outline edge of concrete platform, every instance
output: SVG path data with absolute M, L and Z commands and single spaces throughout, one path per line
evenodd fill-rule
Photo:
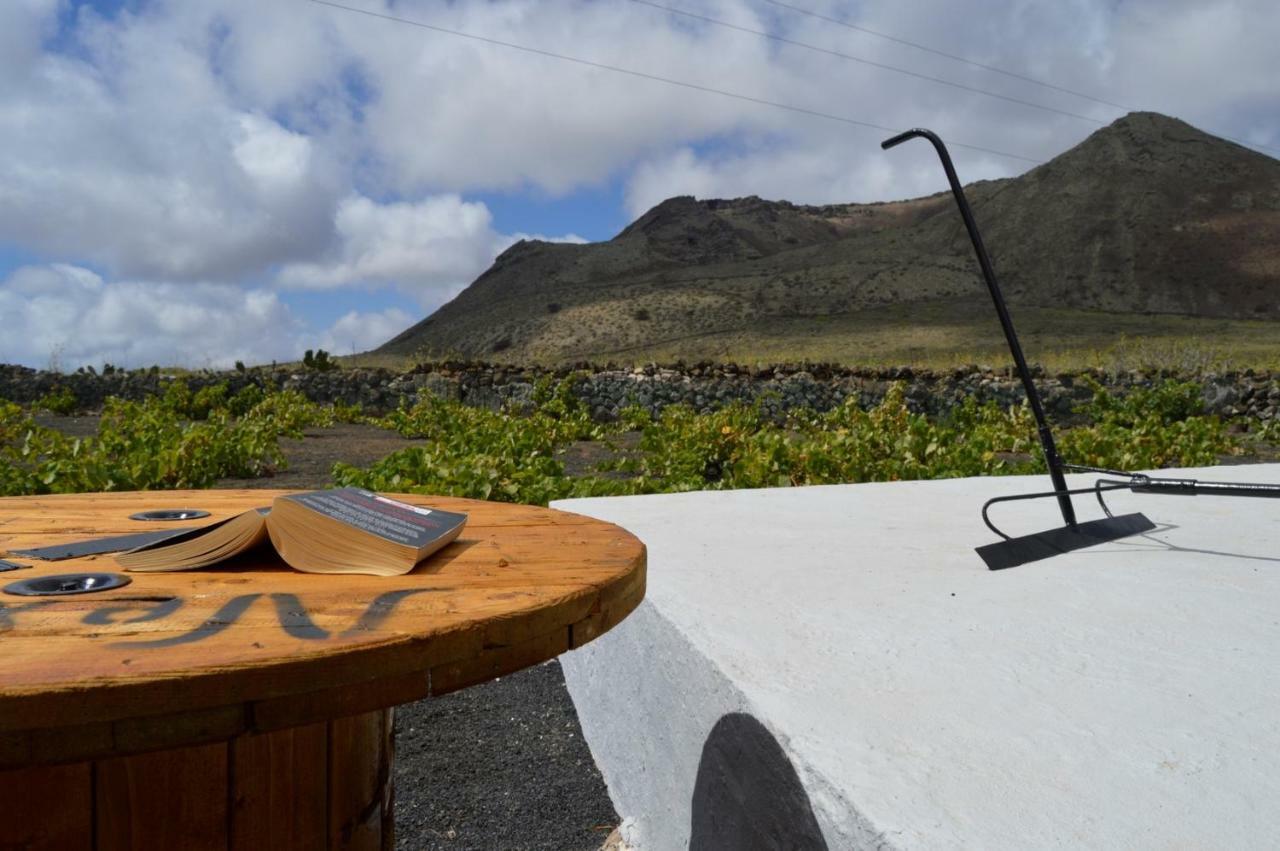
M 591 643 L 560 657 L 566 680 L 586 737 L 622 822 L 620 838 L 631 851 L 732 848 L 735 836 L 773 835 L 783 848 L 892 848 L 894 844 L 863 820 L 845 794 L 806 765 L 795 762 L 787 743 L 731 681 L 649 602 L 643 602 L 623 623 Z M 634 660 L 648 661 L 637 671 Z
M 1280 647 L 1276 610 L 1280 590 L 1280 518 L 1274 500 L 1211 498 L 1172 500 L 1121 490 L 1106 497 L 1114 512 L 1148 511 L 1155 530 L 1007 570 L 990 572 L 973 550 L 995 537 L 978 514 L 984 499 L 1043 490 L 1042 476 L 984 478 L 561 501 L 557 506 L 620 524 L 646 540 L 651 560 L 647 600 L 629 619 L 565 661 L 567 684 L 619 815 L 638 820 L 627 834 L 644 851 L 728 849 L 706 825 L 726 834 L 761 801 L 742 760 L 799 780 L 804 795 L 784 795 L 811 842 L 745 841 L 739 847 L 832 848 L 971 845 L 994 848 L 1244 843 L 1276 830 L 1277 761 L 1280 729 L 1255 708 L 1280 701 L 1280 669 L 1266 665 Z M 1233 482 L 1280 481 L 1280 464 L 1161 471 L 1161 475 Z M 1002 506 L 1001 527 L 1025 533 L 1060 523 L 1052 501 Z

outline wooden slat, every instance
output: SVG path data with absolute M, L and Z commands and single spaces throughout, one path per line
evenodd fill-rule
M 550 634 L 541 636 L 513 645 L 492 647 L 471 658 L 439 666 L 431 670 L 431 692 L 433 696 L 439 696 L 511 673 L 556 656 L 570 649 L 569 629 L 565 627 Z
M 194 851 L 224 851 L 228 846 L 228 744 L 222 744 L 178 749 L 101 761 L 95 765 L 95 828 L 98 851 L 113 851 L 179 848 Z
M 288 849 L 394 849 L 394 825 L 392 773 L 394 725 L 390 709 L 381 709 L 322 723 L 236 737 L 229 742 L 62 766 L 40 766 L 0 772 L 0 800 L 6 808 L 0 823 L 0 849 L 36 849 L 40 851 L 90 851 L 94 849 Z
M 395 812 L 394 814 L 395 796 L 394 767 L 396 754 L 395 743 L 395 707 L 384 709 L 383 725 L 382 752 L 386 773 L 386 781 L 383 785 L 381 837 L 382 841 L 382 851 L 396 851 Z
M 92 819 L 92 782 L 91 767 L 87 762 L 77 764 L 0 772 L 0 806 L 4 815 L 0 818 L 0 849 L 23 849 L 27 851 L 91 851 L 93 838 Z
M 329 725 L 329 819 L 330 851 L 380 851 L 384 846 L 384 822 L 390 822 L 392 770 L 392 753 L 390 747 L 392 720 L 391 710 L 382 710 L 333 720 Z
M 310 722 L 331 718 L 335 715 L 346 716 L 409 703 L 425 698 L 430 694 L 428 673 L 415 672 L 397 677 L 372 680 L 365 684 L 324 690 L 301 696 L 292 696 L 254 703 L 252 709 L 252 726 L 255 731 L 266 731 L 291 727 Z
M 113 723 L 113 745 L 118 753 L 131 753 L 172 748 L 194 741 L 207 742 L 229 739 L 246 731 L 248 726 L 247 714 L 243 705 L 195 710 L 181 715 L 151 716 L 123 719 Z
M 299 851 L 325 851 L 328 847 L 328 727 L 325 722 L 266 734 L 241 736 L 231 743 L 231 851 L 257 851 L 261 849 L 295 849 Z
M 0 770 L 36 765 L 53 764 L 84 760 L 115 754 L 112 723 L 95 721 L 79 725 L 28 729 L 10 733 L 0 733 Z

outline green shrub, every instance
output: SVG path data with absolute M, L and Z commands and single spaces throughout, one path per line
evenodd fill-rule
M 396 490 L 540 504 L 567 496 L 625 492 L 627 483 L 572 479 L 567 476 L 558 455 L 571 441 L 602 438 L 606 432 L 605 427 L 592 421 L 587 406 L 574 396 L 570 379 L 555 384 L 545 379 L 534 387 L 535 413 L 525 416 L 470 407 L 434 396 L 423 396 L 413 407 L 403 407 L 385 417 L 380 423 L 406 437 L 424 439 L 429 445 L 401 450 L 364 470 L 340 463 L 334 467 L 334 479 L 339 486 L 358 486 L 378 490 Z
M 36 403 L 36 407 L 57 415 L 70 416 L 77 412 L 79 406 L 76 396 L 68 387 L 58 386 L 39 399 Z
M 259 476 L 282 464 L 275 423 L 267 419 L 232 420 L 225 411 L 214 411 L 206 422 L 179 422 L 162 398 L 152 397 L 140 403 L 110 397 L 105 404 L 97 436 L 76 440 L 57 431 L 38 426 L 15 405 L 0 402 L 0 494 L 9 495 L 209 487 L 219 478 Z
M 265 399 L 266 393 L 263 388 L 255 384 L 249 384 L 239 390 L 227 400 L 227 407 L 234 416 L 245 416 L 250 411 L 261 403 Z
M 1091 420 L 1090 424 L 1066 431 L 1059 440 L 1059 453 L 1070 462 L 1084 465 L 1133 470 L 1178 466 L 1200 466 L 1216 463 L 1220 455 L 1240 452 L 1239 446 L 1216 415 L 1205 416 L 1200 386 L 1189 382 L 1167 381 L 1153 388 L 1138 388 L 1122 399 L 1109 394 L 1097 382 L 1092 382 L 1093 397 L 1076 411 Z
M 347 404 L 341 400 L 335 400 L 332 405 L 333 419 L 337 422 L 352 424 L 359 423 L 370 423 L 371 419 L 364 414 L 363 407 L 360 403 Z
M 313 402 L 297 390 L 284 390 L 265 394 L 262 400 L 247 412 L 245 419 L 266 421 L 272 423 L 280 435 L 295 438 L 302 438 L 304 428 L 327 428 L 332 426 L 336 420 L 333 407 Z
M 639 492 L 745 488 L 944 477 L 1031 471 L 1034 461 L 1016 459 L 1031 448 L 1035 433 L 1026 408 L 1003 409 L 966 400 L 948 419 L 934 420 L 908 410 L 901 386 L 894 386 L 878 406 L 865 411 L 852 399 L 822 416 L 802 411 L 794 413 L 782 427 L 765 419 L 758 406 L 734 405 L 701 416 L 686 406 L 669 406 L 658 419 L 644 426 L 639 456 L 616 464 L 615 469 L 637 475 Z
M 80 441 L 40 426 L 19 406 L 0 401 L 0 494 L 16 494 L 209 486 L 220 478 L 265 475 L 283 463 L 278 438 L 339 422 L 370 422 L 425 442 L 393 454 L 364 469 L 338 463 L 334 483 L 388 491 L 407 491 L 540 504 L 567 497 L 1041 472 L 1044 468 L 1033 422 L 1026 405 L 1004 408 L 967 399 L 946 416 L 932 418 L 909 410 L 902 386 L 893 386 L 880 404 L 865 411 L 852 398 L 829 412 L 796 411 L 778 424 L 758 405 L 735 404 L 703 415 L 686 406 L 670 406 L 656 417 L 640 407 L 625 407 L 614 425 L 595 423 L 586 405 L 573 392 L 575 376 L 561 381 L 541 380 L 534 386 L 532 413 L 495 412 L 428 395 L 377 420 L 366 417 L 358 405 L 318 405 L 299 393 L 250 385 L 230 396 L 224 383 L 192 393 L 185 382 L 173 381 L 162 396 L 139 402 L 108 399 L 97 436 Z M 1241 448 L 1217 417 L 1205 416 L 1196 385 L 1168 382 L 1117 399 L 1095 384 L 1092 398 L 1075 412 L 1081 424 L 1058 431 L 1059 450 L 1068 462 L 1125 470 L 1209 464 Z M 562 455 L 575 441 L 612 441 L 620 431 L 640 431 L 638 447 L 586 477 L 570 477 Z M 1280 432 L 1280 426 L 1258 427 L 1255 440 Z
M 328 352 L 322 349 L 314 350 L 307 349 L 304 355 L 303 364 L 305 369 L 323 372 L 339 369 L 339 364 L 333 360 Z

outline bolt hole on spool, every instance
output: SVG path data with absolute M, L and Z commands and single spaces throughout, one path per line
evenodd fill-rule
M 921 138 L 931 142 L 945 172 L 957 207 L 964 223 L 1034 417 L 1053 490 L 1043 492 L 996 497 L 985 502 L 980 515 L 989 529 L 1004 540 L 975 549 L 991 571 L 1005 569 L 1156 529 L 1154 524 L 1141 513 L 1114 516 L 1104 501 L 1103 492 L 1125 488 L 1134 493 L 1176 495 L 1205 495 L 1280 498 L 1280 484 L 1216 482 L 1152 477 L 1138 473 L 1068 464 L 1059 456 L 1043 406 L 972 211 L 946 146 L 937 133 L 919 127 L 899 134 L 881 143 L 885 151 L 912 139 Z M 1003 502 L 1055 498 L 1065 524 L 1061 527 L 1013 538 L 996 527 L 989 517 L 989 508 Z M 1105 514 L 1105 518 L 1079 523 L 1071 498 L 1073 494 L 1093 493 Z M 1122 481 L 1102 479 L 1089 488 L 1069 489 L 1063 473 L 1067 470 L 1117 477 Z
M 2 589 L 4 593 L 20 596 L 61 596 L 91 593 L 119 588 L 130 584 L 131 579 L 120 574 L 110 573 L 78 573 L 36 577 L 12 583 Z
M 130 514 L 129 519 L 141 521 L 162 522 L 178 521 L 203 518 L 210 516 L 210 512 L 200 509 L 181 508 L 177 509 L 157 509 Z

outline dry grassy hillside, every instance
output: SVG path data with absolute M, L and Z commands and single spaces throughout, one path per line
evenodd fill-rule
M 985 297 L 968 241 L 948 194 L 899 202 L 812 207 L 747 198 L 724 201 L 675 197 L 655 207 L 609 242 L 581 245 L 522 242 L 512 247 L 456 299 L 377 350 L 386 355 L 457 355 L 530 361 L 626 359 L 630 356 L 701 357 L 751 352 L 755 343 L 781 356 L 812 357 L 826 351 L 857 353 L 859 340 L 920 330 L 922 316 L 954 317 L 967 330 L 942 344 L 988 334 L 985 314 L 974 309 Z M 1116 314 L 1170 314 L 1223 320 L 1280 319 L 1280 241 L 1280 162 L 1154 113 L 1134 113 L 1095 133 L 1078 146 L 1017 178 L 975 183 L 967 189 L 1007 293 L 1015 307 L 1066 311 L 1056 320 L 1089 338 L 1089 326 L 1104 340 Z M 1222 333 L 1221 322 L 1203 325 L 1205 334 Z

